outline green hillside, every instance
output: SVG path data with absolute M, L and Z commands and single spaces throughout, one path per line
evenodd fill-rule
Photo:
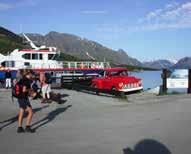
M 24 47 L 24 46 L 22 42 L 22 38 L 21 37 L 2 27 L 0 27 L 0 53 L 5 54 L 9 53 L 7 52 L 12 52 L 13 50 L 18 48 L 19 49 L 25 48 Z

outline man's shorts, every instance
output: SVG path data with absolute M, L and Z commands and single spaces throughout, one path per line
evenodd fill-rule
M 27 107 L 31 107 L 31 106 L 30 102 L 28 98 L 19 98 L 18 101 L 19 107 L 25 110 Z
M 51 91 L 51 85 L 50 84 L 46 84 L 42 86 L 42 93 L 46 94 L 44 93 L 50 93 Z

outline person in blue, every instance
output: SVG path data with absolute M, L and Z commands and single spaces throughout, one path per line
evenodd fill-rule
M 18 98 L 19 110 L 18 123 L 18 127 L 17 131 L 18 133 L 22 133 L 26 132 L 33 133 L 35 132 L 35 130 L 31 128 L 30 124 L 31 124 L 33 114 L 33 110 L 29 100 L 29 93 L 31 89 L 32 75 L 33 74 L 29 71 L 25 73 L 18 83 L 19 83 L 19 84 L 22 88 L 20 96 Z M 26 126 L 25 130 L 22 126 L 22 124 L 25 111 L 26 112 L 27 112 Z

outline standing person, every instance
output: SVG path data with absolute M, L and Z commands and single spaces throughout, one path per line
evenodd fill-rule
M 8 69 L 5 73 L 5 80 L 6 86 L 5 84 L 6 89 L 11 88 L 11 83 L 12 75 L 10 70 Z
M 30 125 L 32 120 L 33 112 L 32 107 L 29 100 L 29 92 L 31 88 L 31 82 L 32 76 L 31 72 L 25 72 L 27 73 L 23 75 L 23 78 L 17 83 L 20 85 L 21 89 L 21 93 L 19 97 L 18 96 L 19 110 L 18 123 L 18 127 L 17 132 L 20 133 L 26 132 L 33 133 L 36 131 L 33 129 L 31 129 Z M 24 130 L 22 126 L 23 118 L 25 112 L 27 112 L 28 113 L 26 123 L 26 127 Z
M 43 98 L 42 103 L 43 103 L 48 99 L 49 100 L 50 99 L 51 85 L 51 75 L 49 73 L 45 73 L 47 74 L 44 74 L 42 81 L 41 79 L 42 85 L 42 92 Z

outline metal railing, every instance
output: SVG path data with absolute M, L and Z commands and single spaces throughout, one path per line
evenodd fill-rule
M 63 67 L 66 68 L 78 68 L 82 69 L 85 68 L 83 69 L 88 68 L 110 68 L 110 66 L 109 62 L 96 62 L 88 61 L 74 62 L 70 61 L 67 61 L 63 62 Z

